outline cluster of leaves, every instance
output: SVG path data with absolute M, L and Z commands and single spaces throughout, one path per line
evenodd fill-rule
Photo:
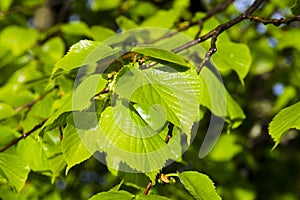
M 248 175 L 243 175 L 243 168 L 254 173 L 258 165 L 253 155 L 245 148 L 248 144 L 245 138 L 234 133 L 255 128 L 249 120 L 239 129 L 246 117 L 243 108 L 251 122 L 251 109 L 259 113 L 257 120 L 269 122 L 274 114 L 280 112 L 269 125 L 269 132 L 277 146 L 290 128 L 300 129 L 300 105 L 297 98 L 299 70 L 299 41 L 288 38 L 297 38 L 300 30 L 284 25 L 280 28 L 272 26 L 263 27 L 247 22 L 239 24 L 218 36 L 217 46 L 218 50 L 198 75 L 197 66 L 212 44 L 208 41 L 175 54 L 172 50 L 186 43 L 199 34 L 199 26 L 188 26 L 188 20 L 201 22 L 200 33 L 206 33 L 231 19 L 233 14 L 239 13 L 233 3 L 223 9 L 221 14 L 206 18 L 207 13 L 198 12 L 193 15 L 188 10 L 191 1 L 168 1 L 164 2 L 140 1 L 120 1 L 98 0 L 90 1 L 87 9 L 93 14 L 86 16 L 81 4 L 75 1 L 71 3 L 72 11 L 79 14 L 82 20 L 63 23 L 45 28 L 38 27 L 38 14 L 33 18 L 32 8 L 41 8 L 52 4 L 39 0 L 12 1 L 0 1 L 0 56 L 1 60 L 0 97 L 0 199 L 19 199 L 38 198 L 61 199 L 65 197 L 80 197 L 86 199 L 101 190 L 117 185 L 108 191 L 96 194 L 90 199 L 144 199 L 192 198 L 199 199 L 220 199 L 210 178 L 197 170 L 207 174 L 218 184 L 217 190 L 222 197 L 230 199 L 252 199 L 264 193 L 247 181 Z M 251 94 L 251 81 L 261 76 L 264 81 L 266 76 L 275 77 L 270 84 L 280 83 L 286 85 L 268 115 L 259 110 L 261 105 L 241 97 Z M 128 32 L 135 36 L 133 42 L 146 43 L 158 38 L 164 34 L 154 34 L 147 26 L 181 30 L 186 37 L 175 36 L 163 38 L 152 45 L 133 46 L 123 52 L 124 46 L 116 46 L 117 40 L 132 42 L 132 37 L 121 38 L 127 34 L 115 36 L 116 31 Z M 223 128 L 222 120 L 226 122 L 225 134 L 221 135 L 216 145 L 206 158 L 199 160 L 198 156 L 203 156 L 200 151 L 211 114 L 221 123 L 215 125 L 213 132 Z M 288 5 L 296 16 L 300 4 L 296 1 L 290 4 L 276 1 L 264 5 L 262 16 L 273 16 L 276 9 L 283 15 Z M 89 169 L 98 171 L 87 180 L 95 184 L 87 188 L 82 177 Z M 164 187 L 154 186 L 146 196 L 142 194 L 148 183 L 155 185 L 157 181 L 164 183 Z M 96 162 L 92 155 L 105 158 L 108 168 Z M 95 16 L 106 16 L 105 20 L 94 22 Z M 225 88 L 216 72 L 220 72 L 225 81 Z M 144 28 L 142 32 L 129 32 L 136 28 Z M 125 169 L 143 174 L 123 173 Z M 98 183 L 101 177 L 105 177 L 104 185 Z M 176 177 L 181 183 L 170 184 Z M 279 77 L 284 73 L 288 75 L 289 79 Z M 85 188 L 71 194 L 72 189 Z M 169 160 L 177 161 L 168 167 Z M 192 134 L 196 126 L 197 137 Z M 284 107 L 291 104 L 295 104 L 278 112 Z M 63 13 L 64 5 L 57 16 Z M 207 143 L 213 146 L 216 140 Z M 181 157 L 188 146 L 188 151 Z M 49 183 L 56 183 L 56 188 Z M 294 194 L 286 193 L 294 198 Z M 259 101 L 259 96 L 253 100 Z

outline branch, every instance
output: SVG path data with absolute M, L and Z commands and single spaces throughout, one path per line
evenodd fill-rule
M 57 84 L 56 86 L 48 91 L 41 95 L 36 99 L 29 103 L 21 106 L 15 109 L 14 112 L 16 113 L 21 111 L 27 108 L 28 108 L 29 111 L 37 102 L 41 100 L 47 95 L 53 91 L 59 88 L 59 87 Z
M 0 153 L 5 151 L 11 147 L 16 144 L 22 139 L 24 139 L 37 130 L 43 126 L 48 119 L 44 119 L 42 122 L 35 126 L 29 131 L 25 133 L 21 136 L 20 137 L 13 140 L 8 144 L 2 148 L 0 149 Z
M 262 17 L 250 15 L 251 16 L 247 16 L 247 19 L 251 19 L 249 20 L 260 22 L 264 24 L 265 25 L 270 24 L 274 24 L 272 25 L 278 26 L 282 24 L 289 24 L 294 21 L 300 21 L 300 15 L 299 15 L 292 17 L 284 19 L 285 18 L 275 19 L 277 18 L 269 19 L 265 19 Z

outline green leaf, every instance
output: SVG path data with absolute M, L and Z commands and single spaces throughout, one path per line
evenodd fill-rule
M 98 140 L 98 145 L 107 152 L 107 156 L 114 159 L 107 159 L 108 166 L 117 170 L 131 170 L 122 166 L 120 162 L 126 162 L 133 170 L 143 172 L 150 172 L 162 168 L 168 159 L 176 160 L 181 155 L 180 134 L 177 130 L 173 130 L 173 136 L 167 145 L 164 141 L 168 131 L 166 126 L 162 131 L 158 132 L 154 131 L 137 113 L 129 103 L 129 102 L 124 99 L 121 101 L 117 101 L 115 107 L 108 107 L 101 115 L 100 121 L 101 133 L 98 133 L 96 140 Z
M 88 199 L 91 200 L 113 200 L 111 199 L 118 200 L 132 200 L 134 197 L 134 195 L 126 191 L 121 191 L 115 192 L 110 191 L 106 192 L 102 192 L 95 195 Z
M 91 129 L 92 130 L 85 131 L 83 132 L 76 128 L 72 125 L 71 124 L 67 124 L 66 128 L 64 130 L 64 138 L 62 142 L 62 149 L 65 160 L 67 163 L 66 175 L 70 168 L 71 168 L 75 165 L 80 163 L 90 158 L 96 149 L 94 144 L 92 144 L 96 141 L 94 140 L 97 136 L 95 131 Z
M 13 55 L 13 56 L 17 56 L 21 54 L 25 51 L 30 49 L 34 46 L 38 39 L 38 33 L 36 30 L 18 27 L 16 26 L 9 26 L 2 31 L 0 37 L 0 44 L 2 44 L 10 49 Z
M 0 120 L 3 119 L 8 118 L 14 115 L 15 113 L 13 109 L 9 104 L 1 103 L 0 104 Z
M 102 59 L 111 56 L 113 56 L 119 52 L 119 49 L 112 49 L 108 46 L 102 43 L 93 41 L 85 40 L 81 40 L 70 48 L 67 54 L 61 59 L 57 62 L 53 70 L 51 77 L 52 79 L 56 76 L 60 75 L 65 71 L 70 71 L 70 70 L 78 68 L 82 66 L 89 65 L 93 64 L 94 65 Z
M 115 35 L 115 32 L 112 30 L 108 28 L 100 26 L 94 26 L 90 29 L 91 35 L 91 37 L 95 40 L 100 42 L 103 41 L 108 38 Z
M 216 54 L 212 57 L 212 59 L 217 68 L 222 72 L 225 72 L 229 70 L 234 70 L 237 74 L 242 84 L 244 84 L 244 79 L 248 73 L 251 65 L 252 59 L 250 52 L 250 50 L 248 46 L 244 44 L 238 44 L 231 42 L 219 42 L 218 45 L 218 50 Z
M 155 27 L 168 28 L 172 28 L 174 25 L 175 21 L 179 18 L 180 14 L 180 12 L 179 10 L 175 10 L 171 9 L 167 11 L 161 10 L 160 10 L 151 17 L 144 21 L 141 25 L 143 27 Z
M 201 104 L 210 110 L 211 110 L 211 112 L 217 116 L 224 117 L 226 116 L 226 118 L 232 128 L 237 128 L 242 122 L 245 117 L 246 117 L 243 111 L 237 103 L 231 96 L 229 92 L 227 91 L 225 87 L 215 75 L 207 68 L 203 68 L 200 74 L 203 80 L 204 84 L 203 91 L 202 89 L 203 96 L 206 98 L 202 98 Z
M 116 93 L 121 96 L 126 98 L 135 103 L 153 106 L 157 104 L 161 106 L 166 114 L 167 120 L 183 130 L 183 132 L 187 134 L 189 142 L 190 136 L 191 128 L 198 115 L 201 83 L 199 78 L 196 74 L 189 72 L 182 73 L 178 72 L 171 73 L 167 72 L 168 68 L 141 70 L 134 68 L 119 79 L 116 86 Z
M 20 192 L 22 188 L 23 188 L 27 179 L 30 169 L 26 161 L 21 157 L 20 156 L 8 153 L 0 153 L 0 171 L 8 181 L 9 184 L 13 187 L 19 192 Z
M 41 142 L 31 137 L 27 137 L 26 140 L 23 140 L 19 142 L 17 148 L 20 155 L 23 155 L 23 157 L 31 169 L 36 172 L 40 172 L 49 170 L 48 161 L 48 160 L 45 153 L 42 149 L 42 145 Z
M 146 56 L 149 56 L 160 61 L 164 64 L 172 63 L 180 66 L 189 68 L 193 66 L 186 60 L 182 57 L 168 50 L 165 50 L 160 48 L 146 47 L 148 48 L 140 47 L 136 47 L 131 50 L 134 52 L 136 52 L 142 54 Z
M 79 21 L 81 22 L 78 22 L 68 23 L 61 26 L 61 28 L 64 34 L 66 35 L 70 35 L 85 36 L 90 36 L 90 30 L 87 24 L 83 22 Z
M 214 183 L 211 180 L 207 175 L 194 171 L 185 171 L 187 172 L 180 173 L 179 176 L 181 182 L 194 198 L 198 200 L 212 200 L 221 199 L 219 195 L 217 193 L 215 189 Z
M 279 36 L 278 40 L 278 44 L 277 48 L 280 49 L 289 48 L 293 48 L 299 51 L 300 51 L 300 41 L 298 40 L 289 40 L 286 38 L 293 38 L 297 37 L 300 33 L 300 30 L 298 29 L 292 29 L 288 31 L 282 31 L 280 35 Z
M 138 28 L 138 25 L 132 20 L 124 16 L 119 16 L 116 20 L 116 22 L 120 28 L 121 26 L 121 28 L 126 31 L 131 29 L 135 29 Z
M 85 109 L 89 107 L 91 103 L 91 98 L 98 92 L 105 88 L 107 82 L 106 80 L 102 78 L 102 76 L 98 74 L 94 74 L 85 79 L 75 90 L 72 97 L 72 110 L 81 110 Z
M 10 7 L 13 1 L 14 0 L 7 0 L 5 1 L 0 1 L 0 11 L 7 11 Z
M 283 109 L 274 117 L 269 125 L 269 133 L 275 142 L 275 144 L 274 148 L 278 145 L 289 129 L 294 128 L 300 130 L 300 102 L 298 102 L 298 103 Z
M 121 0 L 113 0 L 115 1 L 109 0 L 94 0 L 92 3 L 92 10 L 94 11 L 105 10 L 109 10 L 118 8 L 120 6 Z
M 117 192 L 121 189 L 120 188 L 124 182 L 123 178 L 120 183 L 109 190 L 109 192 Z
M 242 151 L 242 146 L 236 143 L 238 138 L 235 135 L 231 134 L 232 135 L 226 134 L 225 135 L 221 135 L 216 144 L 210 153 L 208 154 L 209 158 L 213 160 L 214 161 L 218 161 L 220 162 L 225 161 L 229 161 L 236 155 Z

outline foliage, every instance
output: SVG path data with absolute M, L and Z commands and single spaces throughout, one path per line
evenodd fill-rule
M 252 3 L 241 1 L 201 1 L 203 5 L 194 5 L 195 1 L 183 0 L 150 1 L 112 1 L 104 0 L 82 1 L 8 0 L 0 2 L 0 167 L 0 199 L 222 199 L 299 199 L 299 193 L 299 116 L 300 63 L 299 52 L 299 1 L 269 1 L 257 0 Z

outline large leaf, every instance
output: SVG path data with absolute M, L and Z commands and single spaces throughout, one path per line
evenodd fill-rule
M 25 184 L 25 182 L 30 171 L 30 169 L 27 163 L 23 158 L 18 155 L 16 155 L 8 153 L 0 153 L 0 174 L 3 174 L 6 179 L 7 179 L 9 184 L 13 187 L 19 192 L 23 187 Z
M 199 77 L 191 72 L 179 73 L 181 72 L 168 72 L 166 68 L 141 70 L 134 68 L 119 79 L 116 88 L 116 93 L 121 96 L 126 98 L 135 103 L 153 106 L 158 104 L 163 108 L 166 115 L 167 120 L 183 130 L 187 135 L 190 140 L 190 136 L 191 128 L 198 115 L 201 83 Z
M 25 51 L 28 50 L 34 46 L 37 41 L 38 37 L 38 33 L 36 30 L 23 28 L 15 26 L 10 26 L 2 30 L 0 37 L 0 43 L 9 48 L 14 56 L 17 56 L 21 54 Z
M 181 182 L 194 198 L 198 200 L 214 200 L 221 199 L 220 197 L 217 193 L 214 185 L 210 178 L 208 176 L 198 172 L 194 171 L 185 171 L 187 172 L 180 173 L 179 176 Z
M 168 159 L 176 160 L 181 155 L 180 134 L 177 130 L 173 130 L 173 137 L 167 145 L 164 141 L 168 131 L 167 126 L 159 132 L 154 131 L 137 113 L 131 105 L 124 98 L 123 101 L 117 101 L 115 107 L 108 107 L 102 114 L 100 119 L 101 133 L 97 134 L 98 145 L 107 152 L 108 157 L 113 158 L 113 160 L 109 159 L 107 161 L 108 166 L 118 170 L 131 170 L 121 166 L 121 162 L 125 162 L 136 171 L 147 172 L 154 171 L 163 167 Z
M 0 104 L 0 120 L 3 119 L 8 118 L 14 115 L 15 113 L 13 109 L 9 104 L 1 103 Z
M 78 67 L 89 65 L 95 65 L 98 60 L 98 63 L 101 59 L 112 56 L 116 55 L 119 51 L 119 49 L 113 49 L 106 45 L 102 43 L 93 41 L 85 40 L 81 40 L 70 48 L 67 54 L 61 59 L 57 62 L 53 70 L 51 77 L 53 78 L 63 73 L 63 71 L 67 71 L 67 72 L 73 69 L 80 68 Z
M 289 129 L 294 128 L 300 130 L 300 102 L 297 103 L 284 109 L 283 109 L 275 116 L 269 125 L 269 133 L 274 140 L 275 142 L 275 147 L 278 145 Z
M 110 191 L 106 192 L 102 192 L 95 195 L 88 199 L 91 200 L 113 200 L 111 199 L 118 200 L 132 200 L 134 197 L 134 195 L 128 192 L 124 191 L 118 191 L 116 192 Z
M 149 48 L 137 47 L 132 49 L 133 52 L 137 52 L 146 55 L 144 56 L 149 56 L 156 59 L 161 61 L 165 61 L 164 64 L 171 63 L 181 66 L 185 67 L 189 67 L 188 68 L 192 66 L 189 62 L 182 57 L 170 51 L 158 48 L 148 47 Z
M 218 52 L 212 58 L 212 59 L 216 65 L 216 66 L 221 72 L 223 71 L 234 70 L 237 74 L 241 82 L 244 84 L 244 79 L 248 73 L 251 65 L 252 59 L 250 52 L 250 50 L 247 45 L 243 44 L 238 44 L 231 42 L 221 42 L 219 43 L 218 44 Z

